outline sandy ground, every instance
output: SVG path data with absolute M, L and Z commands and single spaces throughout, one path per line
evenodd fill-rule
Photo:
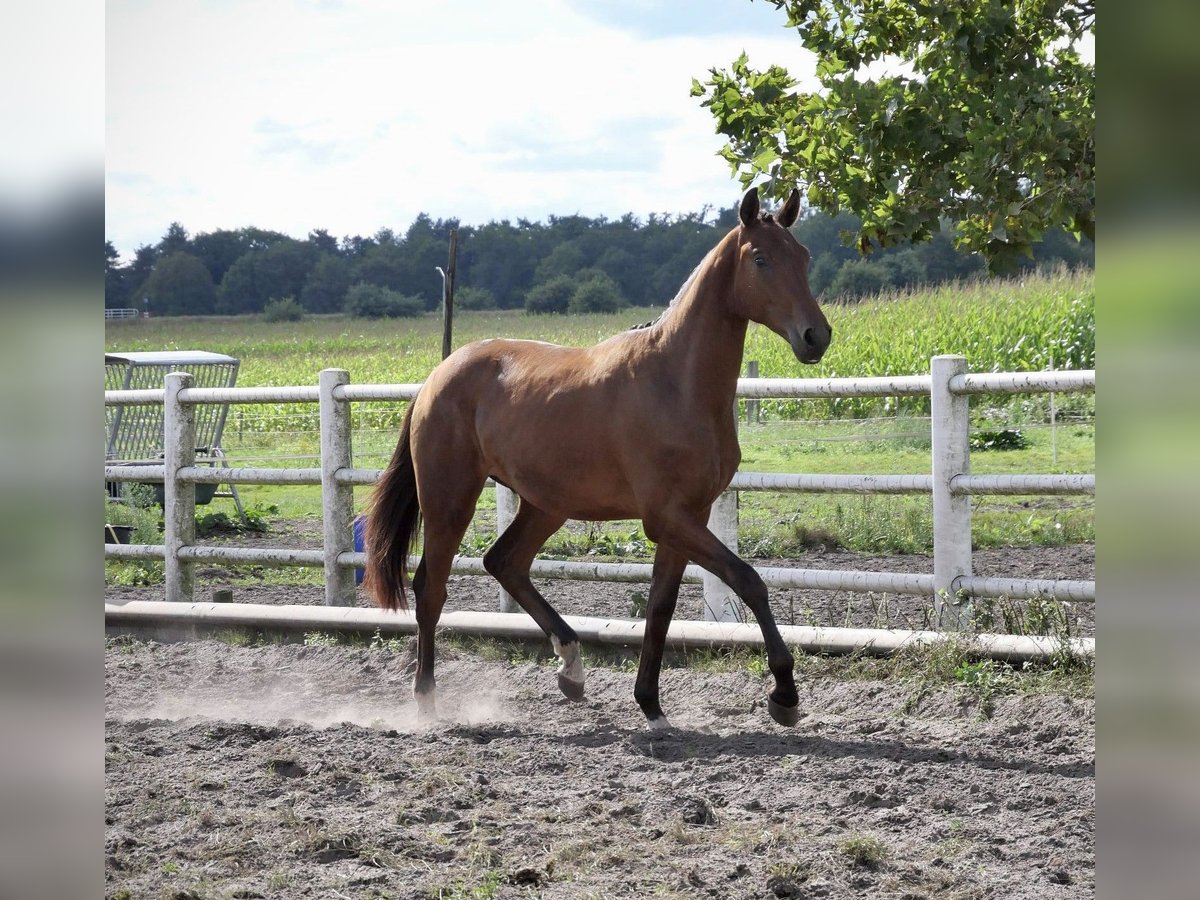
M 1094 701 L 1051 696 L 1001 696 L 987 718 L 963 691 L 948 687 L 917 698 L 911 686 L 879 681 L 801 680 L 802 719 L 794 730 L 774 725 L 763 706 L 767 681 L 748 672 L 714 673 L 668 668 L 663 677 L 664 704 L 676 728 L 651 734 L 632 699 L 633 673 L 592 667 L 585 702 L 571 703 L 558 694 L 552 668 L 529 662 L 490 661 L 442 647 L 439 671 L 440 721 L 422 727 L 414 720 L 408 650 L 293 645 L 236 647 L 213 641 L 165 645 L 112 639 L 106 654 L 106 875 L 108 898 L 408 897 L 514 898 L 697 897 L 1075 898 L 1094 895 Z
M 800 678 L 802 718 L 794 730 L 776 726 L 763 707 L 770 680 L 751 673 L 669 668 L 663 674 L 663 703 L 675 728 L 651 734 L 632 698 L 633 671 L 589 667 L 586 701 L 572 704 L 558 693 L 552 667 L 524 660 L 488 660 L 439 644 L 440 720 L 419 724 L 411 698 L 412 667 L 407 639 L 381 647 L 283 645 L 240 647 L 212 641 L 160 645 L 116 637 L 106 650 L 106 895 L 110 898 L 723 898 L 1073 898 L 1094 896 L 1095 702 L 1052 695 L 999 696 L 987 716 L 961 685 L 924 692 L 898 682 Z M 774 591 L 771 599 L 780 622 L 920 627 L 925 623 L 925 599 L 810 591 Z M 974 570 L 981 574 L 1094 579 L 1093 546 L 978 551 Z M 639 586 L 547 581 L 538 586 L 563 614 L 627 617 Z M 236 602 L 320 604 L 321 586 L 277 584 L 209 565 L 198 572 L 197 600 L 232 583 Z M 882 557 L 829 551 L 756 564 L 931 572 L 928 556 Z M 448 609 L 495 609 L 496 585 L 487 578 L 454 577 Z M 320 546 L 313 524 L 295 521 L 262 536 L 237 537 L 241 545 Z M 1095 633 L 1090 604 L 1066 608 L 1074 635 Z M 160 587 L 106 589 L 106 600 L 162 599 Z M 700 588 L 684 587 L 678 616 L 701 617 Z

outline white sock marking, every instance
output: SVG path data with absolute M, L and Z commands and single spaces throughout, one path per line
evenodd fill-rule
M 551 636 L 551 642 L 555 653 L 562 661 L 557 673 L 564 678 L 576 684 L 581 684 L 585 681 L 583 666 L 578 641 L 562 645 L 556 636 Z

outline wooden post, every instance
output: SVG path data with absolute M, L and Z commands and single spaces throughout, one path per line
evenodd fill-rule
M 516 515 L 519 502 L 518 494 L 501 484 L 497 483 L 495 487 L 496 517 L 496 532 L 498 537 L 504 533 L 512 522 Z M 514 613 L 523 611 L 513 596 L 501 586 L 499 590 L 499 597 L 498 608 L 501 613 Z
M 195 465 L 195 408 L 193 404 L 180 402 L 180 391 L 192 387 L 194 380 L 191 373 L 176 372 L 166 375 L 164 405 L 164 500 L 165 600 L 175 602 L 192 602 L 194 587 L 194 562 L 179 558 L 179 550 L 195 544 L 195 484 L 181 481 L 177 477 L 178 470 Z
M 443 276 L 443 329 L 442 358 L 446 359 L 450 355 L 452 344 L 453 308 L 454 285 L 456 268 L 457 244 L 457 229 L 451 229 L 449 243 L 449 254 L 447 268 Z
M 337 481 L 337 472 L 352 467 L 351 410 L 348 402 L 335 399 L 333 389 L 349 383 L 349 371 L 330 368 L 319 372 L 319 409 L 322 486 L 325 604 L 331 606 L 354 606 L 356 601 L 354 570 L 337 565 L 339 554 L 354 550 L 353 527 L 353 485 Z
M 747 424 L 758 424 L 759 420 L 759 401 L 756 399 L 747 399 L 745 402 L 745 419 Z M 746 371 L 746 378 L 755 379 L 759 377 L 759 367 L 757 361 L 753 360 L 747 362 Z
M 969 404 L 967 395 L 951 393 L 949 382 L 953 377 L 966 373 L 966 358 L 955 355 L 939 355 L 931 360 L 932 488 L 934 544 L 934 608 L 939 627 L 946 630 L 961 630 L 970 623 L 971 613 L 970 603 L 962 603 L 956 595 L 956 580 L 972 574 L 971 519 L 970 495 L 952 492 L 951 484 L 956 475 L 970 473 L 969 444 Z
M 737 595 L 723 581 L 705 570 L 703 575 L 704 617 L 705 621 L 745 622 L 745 612 Z M 738 553 L 738 493 L 734 490 L 728 490 L 720 495 L 711 508 L 708 523 L 709 530 L 734 552 Z

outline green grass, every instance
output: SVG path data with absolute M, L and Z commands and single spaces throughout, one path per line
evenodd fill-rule
M 853 865 L 873 870 L 879 869 L 885 862 L 889 854 L 888 847 L 872 835 L 854 834 L 840 841 L 838 845 L 838 852 Z

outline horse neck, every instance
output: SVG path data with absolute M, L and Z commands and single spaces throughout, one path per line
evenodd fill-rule
M 711 402 L 714 409 L 724 414 L 730 411 L 735 397 L 737 380 L 740 374 L 748 321 L 730 311 L 736 265 L 736 231 L 730 233 L 703 261 L 659 324 L 659 348 L 669 367 L 681 377 L 681 382 L 693 388 L 689 393 L 697 400 Z

